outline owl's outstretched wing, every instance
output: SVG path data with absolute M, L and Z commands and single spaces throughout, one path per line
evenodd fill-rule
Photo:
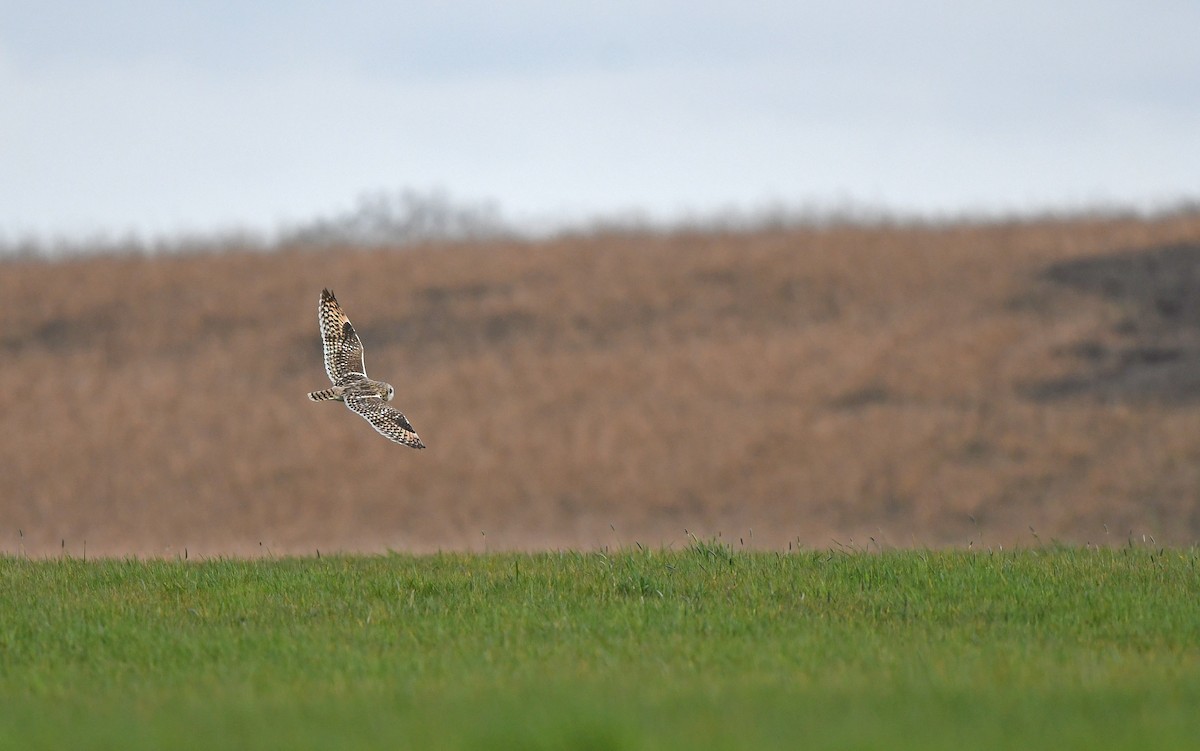
M 381 434 L 393 441 L 417 449 L 422 449 L 426 447 L 404 414 L 392 407 L 380 397 L 373 396 L 347 396 L 344 401 L 347 407 L 364 418 Z
M 325 369 L 331 381 L 336 384 L 349 373 L 362 373 L 365 377 L 365 366 L 362 343 L 349 320 L 340 307 L 333 293 L 327 289 L 322 289 L 318 310 L 318 318 L 323 344 Z

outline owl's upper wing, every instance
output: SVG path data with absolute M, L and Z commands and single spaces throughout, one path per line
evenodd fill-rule
M 318 320 L 322 336 L 325 368 L 330 379 L 335 384 L 348 373 L 356 372 L 365 375 L 365 366 L 362 343 L 350 322 L 330 290 L 323 288 L 318 309 Z
M 349 396 L 344 400 L 347 407 L 364 418 L 381 434 L 393 441 L 417 449 L 426 448 L 415 430 L 403 413 L 387 404 L 380 396 Z

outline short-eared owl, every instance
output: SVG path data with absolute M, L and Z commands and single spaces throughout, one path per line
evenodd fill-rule
M 348 408 L 364 418 L 380 433 L 391 440 L 413 448 L 421 449 L 425 446 L 404 414 L 387 404 L 394 398 L 394 388 L 388 383 L 371 380 L 366 376 L 362 342 L 331 291 L 323 288 L 318 308 L 318 319 L 323 341 L 325 370 L 333 384 L 331 388 L 309 393 L 308 397 L 314 401 L 334 400 L 343 401 Z

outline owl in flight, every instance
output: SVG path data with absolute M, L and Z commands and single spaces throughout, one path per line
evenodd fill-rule
M 362 342 L 331 291 L 323 288 L 318 307 L 318 320 L 323 342 L 325 370 L 333 384 L 331 388 L 309 393 L 308 397 L 314 401 L 336 400 L 344 402 L 349 409 L 366 419 L 377 431 L 392 441 L 417 449 L 426 448 L 406 416 L 388 404 L 394 397 L 394 388 L 387 383 L 370 379 L 366 376 Z

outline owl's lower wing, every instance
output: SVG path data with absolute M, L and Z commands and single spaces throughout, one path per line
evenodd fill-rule
M 365 375 L 365 367 L 362 343 L 349 320 L 341 308 L 333 294 L 328 289 L 324 289 L 321 294 L 318 312 L 319 324 L 322 335 L 325 368 L 330 379 L 335 384 L 349 373 L 360 373 Z
M 393 441 L 414 448 L 421 449 L 425 446 L 404 414 L 392 407 L 379 396 L 367 396 L 365 397 L 346 397 L 345 402 L 347 407 L 364 418 L 381 434 Z

